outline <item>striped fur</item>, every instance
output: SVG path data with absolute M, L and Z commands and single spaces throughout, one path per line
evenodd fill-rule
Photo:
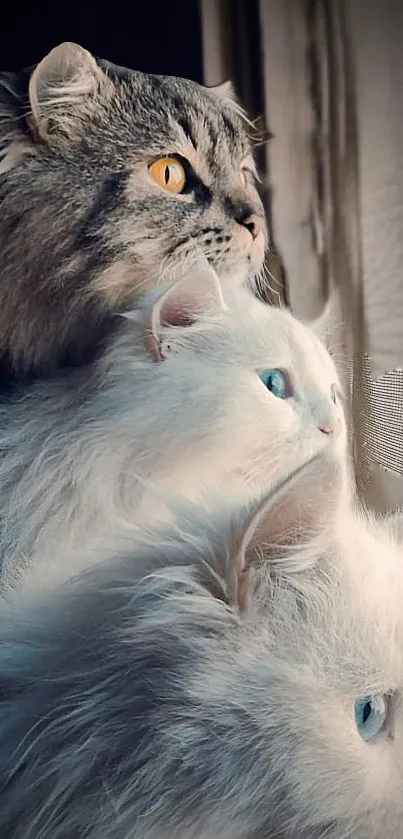
M 137 295 L 160 280 L 174 277 L 197 252 L 204 252 L 221 277 L 240 282 L 261 272 L 266 232 L 262 205 L 255 186 L 247 125 L 232 99 L 187 80 L 153 76 L 120 68 L 93 57 L 78 45 L 64 44 L 52 51 L 37 67 L 15 74 L 0 74 L 0 250 L 3 258 L 0 282 L 0 369 L 3 387 L 5 376 L 42 373 L 59 366 L 79 365 L 95 354 L 113 327 L 111 312 L 132 306 Z M 189 174 L 187 194 L 171 195 L 153 182 L 148 167 L 155 158 L 169 154 L 184 157 Z M 257 242 L 242 222 L 253 212 L 260 216 L 261 235 Z

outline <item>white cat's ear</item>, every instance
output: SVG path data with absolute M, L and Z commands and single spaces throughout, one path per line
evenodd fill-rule
M 228 569 L 228 586 L 232 602 L 237 602 L 241 609 L 245 609 L 252 570 L 257 558 L 274 556 L 278 550 L 285 548 L 289 551 L 318 535 L 331 522 L 335 519 L 342 494 L 344 474 L 337 462 L 329 459 L 321 454 L 317 454 L 304 464 L 296 469 L 266 494 L 252 502 L 240 513 L 232 527 L 229 547 L 230 565 Z
M 399 510 L 399 511 L 388 514 L 385 518 L 385 524 L 388 531 L 395 540 L 401 545 L 403 544 L 403 512 Z
M 78 125 L 88 113 L 88 103 L 100 89 L 102 85 L 108 85 L 109 81 L 91 54 L 86 50 L 77 44 L 66 42 L 52 49 L 36 67 L 31 76 L 29 83 L 29 96 L 31 113 L 30 122 L 34 134 L 37 138 L 49 140 L 61 136 L 67 138 L 73 137 Z
M 234 86 L 232 80 L 227 80 L 217 85 L 208 87 L 208 89 L 222 99 L 226 99 L 237 100 Z
M 172 343 L 167 336 L 167 328 L 185 328 L 193 326 L 199 321 L 209 318 L 219 316 L 226 308 L 220 283 L 216 273 L 205 258 L 201 258 L 192 265 L 185 275 L 168 288 L 156 301 L 151 310 L 147 334 L 147 343 L 155 359 L 159 361 L 164 360 L 171 351 Z
M 343 350 L 343 323 L 339 293 L 336 289 L 333 289 L 330 294 L 322 312 L 316 319 L 308 324 L 309 326 L 326 347 L 330 355 L 339 357 Z

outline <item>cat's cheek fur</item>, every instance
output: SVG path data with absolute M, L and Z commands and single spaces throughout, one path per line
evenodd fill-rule
M 299 789 L 300 807 L 308 812 L 311 807 L 313 824 L 322 825 L 329 821 L 340 820 L 341 815 L 348 820 L 360 819 L 363 809 L 381 807 L 389 795 L 388 788 L 391 776 L 391 754 L 387 737 L 375 745 L 364 742 L 358 733 L 354 718 L 354 693 L 342 698 L 324 680 L 322 684 L 318 679 L 312 681 L 310 693 L 300 698 L 300 702 L 311 706 L 309 712 L 301 722 L 304 732 L 298 730 L 298 717 L 290 723 L 290 736 L 294 732 L 296 745 L 296 758 L 290 771 L 290 784 L 294 780 Z M 308 756 L 304 751 L 303 741 L 306 749 L 308 732 L 312 732 L 308 750 L 315 755 L 316 771 L 309 776 L 305 769 Z M 331 759 L 335 766 L 343 766 L 343 784 L 338 785 L 334 774 L 327 771 L 331 741 Z M 318 806 L 312 809 L 313 794 Z M 359 790 L 357 793 L 357 779 L 359 779 Z
M 222 281 L 233 286 L 242 285 L 261 273 L 267 242 L 267 232 L 262 208 L 254 198 L 253 202 L 259 214 L 260 233 L 254 239 L 246 227 L 233 219 L 219 202 L 213 202 L 211 207 L 202 208 L 191 195 L 166 195 L 161 188 L 151 185 L 143 167 L 136 176 L 132 175 L 129 179 L 126 188 L 127 202 L 134 212 L 139 203 L 143 203 L 145 213 L 158 210 L 164 216 L 171 211 L 166 230 L 157 229 L 151 232 L 144 229 L 144 239 L 141 234 L 141 222 L 134 226 L 132 221 L 123 222 L 118 234 L 123 247 L 136 261 L 136 270 L 140 278 L 139 286 L 144 290 L 164 280 L 174 279 L 195 259 L 200 255 L 206 256 Z M 127 294 L 133 293 L 133 289 L 127 288 Z

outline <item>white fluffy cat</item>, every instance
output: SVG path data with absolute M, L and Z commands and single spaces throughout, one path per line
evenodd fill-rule
M 110 345 L 92 370 L 80 369 L 52 381 L 38 382 L 22 393 L 15 392 L 0 408 L 0 542 L 4 575 L 14 575 L 20 559 L 38 553 L 44 557 L 81 550 L 95 537 L 101 538 L 124 524 L 155 519 L 158 514 L 158 494 L 180 493 L 196 500 L 201 487 L 213 484 L 216 489 L 249 494 L 266 487 L 321 448 L 330 447 L 336 458 L 344 457 L 346 437 L 337 373 L 329 354 L 314 333 L 285 311 L 266 306 L 245 291 L 234 292 L 224 301 L 216 275 L 206 262 L 193 266 L 188 275 L 155 299 L 146 298 L 131 317 L 117 317 L 117 330 Z
M 50 577 L 27 579 L 25 591 L 0 608 L 0 833 L 10 839 L 163 839 L 169 835 L 179 839 L 400 839 L 403 834 L 403 552 L 392 537 L 393 522 L 383 526 L 360 516 L 345 503 L 340 472 L 325 451 L 263 501 L 216 514 L 178 507 L 178 529 L 168 525 L 112 554 L 61 586 Z M 302 524 L 301 544 L 272 549 L 279 536 Z M 270 544 L 270 560 L 261 558 L 263 545 Z M 306 542 L 308 512 L 311 538 Z

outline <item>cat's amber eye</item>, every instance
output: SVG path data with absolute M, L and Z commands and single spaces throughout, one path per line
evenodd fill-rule
M 167 191 L 173 194 L 180 194 L 183 190 L 186 184 L 186 173 L 184 167 L 179 160 L 173 157 L 163 157 L 153 162 L 149 168 L 150 173 L 157 184 Z

